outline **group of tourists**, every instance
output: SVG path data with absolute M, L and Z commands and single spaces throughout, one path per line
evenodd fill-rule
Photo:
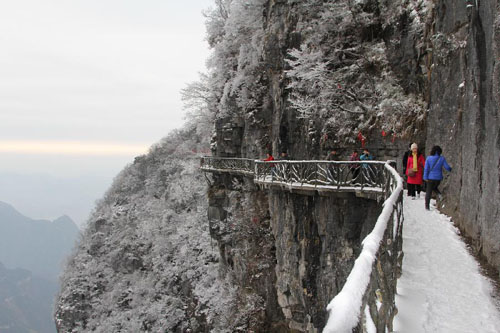
M 442 154 L 442 150 L 440 146 L 433 146 L 427 159 L 420 151 L 417 144 L 413 143 L 409 145 L 409 150 L 404 154 L 402 164 L 407 186 L 408 196 L 415 200 L 420 197 L 420 192 L 425 191 L 425 209 L 429 210 L 432 193 L 435 192 L 440 201 L 442 197 L 439 186 L 443 178 L 443 168 L 450 172 L 451 168 Z M 368 149 L 364 149 L 363 154 L 359 155 L 357 150 L 354 149 L 348 160 L 353 162 L 374 160 L 375 158 Z M 358 177 L 362 167 L 369 168 L 368 164 L 352 163 L 350 166 L 353 181 Z M 325 159 L 329 161 L 340 161 L 340 157 L 337 150 L 334 149 L 329 152 Z M 282 152 L 277 160 L 288 160 L 290 159 L 286 152 Z M 272 154 L 268 153 L 264 161 L 271 161 L 275 160 Z
M 355 148 L 349 158 L 349 161 L 357 162 L 362 161 L 366 161 L 375 160 L 375 158 L 368 149 L 363 149 L 363 154 L 359 155 L 358 151 Z M 352 180 L 355 181 L 358 177 L 362 169 L 363 170 L 371 170 L 370 166 L 366 163 L 352 163 L 349 167 L 350 171 L 352 175 Z M 271 153 L 267 153 L 263 161 L 288 160 L 292 160 L 287 153 L 284 151 L 280 153 L 279 158 L 275 159 Z M 334 149 L 329 152 L 325 158 L 325 160 L 330 161 L 341 161 L 341 158 L 337 150 Z M 274 171 L 275 164 L 271 164 L 271 171 Z
M 362 155 L 359 155 L 357 150 L 353 150 L 353 152 L 350 156 L 350 161 L 370 160 L 374 160 L 375 159 L 368 149 L 364 149 Z M 340 157 L 337 151 L 338 150 L 333 150 L 326 156 L 325 160 L 334 161 L 340 161 Z
M 424 181 L 425 183 L 425 209 L 430 210 L 430 201 L 434 191 L 440 201 L 442 199 L 442 195 L 438 187 L 443 178 L 443 168 L 450 172 L 451 168 L 442 154 L 442 150 L 440 146 L 435 146 L 430 150 L 430 155 L 426 158 L 419 152 L 417 143 L 412 143 L 409 147 L 410 149 L 403 155 L 403 173 L 406 177 L 408 196 L 414 200 L 420 197 Z

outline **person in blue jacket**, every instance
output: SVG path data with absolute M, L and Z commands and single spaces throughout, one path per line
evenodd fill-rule
M 442 156 L 442 150 L 440 146 L 434 146 L 431 150 L 430 155 L 426 158 L 423 177 L 423 180 L 427 182 L 426 188 L 425 205 L 425 209 L 429 210 L 429 206 L 431 197 L 434 190 L 441 200 L 441 193 L 438 188 L 440 183 L 443 178 L 443 174 L 442 170 L 443 168 L 450 172 L 451 172 L 452 168 L 448 164 L 444 156 Z
M 362 163 L 361 171 L 365 179 L 370 180 L 375 180 L 376 174 L 376 169 L 372 166 L 367 163 Z M 363 153 L 360 157 L 361 162 L 362 161 L 368 161 L 373 160 L 375 159 L 373 155 L 371 155 L 368 149 L 364 149 Z
M 373 155 L 371 155 L 368 149 L 364 149 L 363 154 L 360 156 L 360 160 L 373 160 L 375 159 Z M 367 168 L 368 166 L 368 164 L 363 164 L 363 167 Z

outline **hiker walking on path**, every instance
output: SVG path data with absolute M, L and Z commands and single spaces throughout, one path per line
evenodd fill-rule
M 264 158 L 263 161 L 271 161 L 275 160 L 271 153 L 267 153 L 266 156 L 265 160 Z M 274 166 L 274 164 L 270 164 L 273 166 Z
M 408 147 L 408 150 L 404 153 L 402 161 L 403 175 L 406 175 L 408 159 L 411 154 L 412 154 L 411 147 L 412 144 L 410 143 Z
M 371 155 L 368 149 L 364 149 L 363 153 L 360 157 L 360 160 L 373 160 L 376 158 L 372 155 Z M 367 164 L 363 164 L 363 167 L 368 167 L 368 165 Z
M 358 163 L 354 163 L 350 165 L 350 170 L 352 174 L 352 181 L 354 182 L 358 176 L 360 171 L 360 166 Z M 350 161 L 359 161 L 360 159 L 357 151 L 355 150 L 354 150 L 350 157 Z
M 404 184 L 406 187 L 406 189 L 408 189 L 407 176 L 407 166 L 409 155 L 410 157 L 412 153 L 411 151 L 411 147 L 412 143 L 411 142 L 408 146 L 408 148 L 405 152 L 402 159 L 402 163 Z M 409 192 L 408 195 L 409 196 L 410 196 Z
M 441 199 L 441 193 L 438 188 L 442 179 L 443 179 L 443 174 L 442 170 L 443 168 L 450 172 L 451 172 L 452 168 L 448 164 L 444 156 L 442 156 L 442 150 L 440 146 L 434 146 L 431 150 L 430 155 L 426 159 L 424 171 L 423 178 L 427 183 L 426 189 L 425 204 L 425 209 L 429 210 L 430 209 L 429 205 L 433 190 L 437 193 L 439 199 Z
M 425 161 L 423 155 L 418 153 L 418 146 L 415 142 L 411 146 L 411 155 L 408 156 L 407 161 L 406 171 L 407 179 L 408 195 L 412 197 L 412 201 L 416 199 L 416 192 L 419 199 L 422 188 L 422 186 Z
M 326 157 L 326 160 L 331 161 L 338 161 L 340 160 L 340 156 L 339 156 L 337 151 L 336 150 L 332 150 Z
M 286 160 L 290 160 L 290 159 L 286 151 L 282 151 L 277 160 L 286 161 Z
M 362 163 L 362 173 L 364 177 L 365 180 L 372 179 L 374 179 L 377 170 L 367 163 Z M 367 161 L 374 160 L 375 158 L 369 151 L 368 149 L 364 149 L 363 153 L 360 157 L 361 162 L 362 161 Z
M 271 175 L 271 179 L 274 179 L 276 172 L 276 168 L 274 163 L 269 163 L 269 167 Z M 275 160 L 272 154 L 273 153 L 268 153 L 267 152 L 265 160 L 264 158 L 263 161 L 268 162 L 273 161 Z

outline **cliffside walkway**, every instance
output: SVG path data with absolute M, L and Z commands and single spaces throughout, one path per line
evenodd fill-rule
M 375 330 L 375 325 L 370 313 L 392 313 L 393 299 L 388 299 L 381 303 L 380 296 L 381 281 L 385 279 L 385 274 L 396 275 L 400 269 L 401 239 L 403 220 L 403 182 L 396 170 L 391 166 L 392 162 L 374 161 L 353 162 L 349 161 L 265 161 L 237 158 L 202 157 L 200 169 L 205 172 L 230 174 L 251 177 L 255 183 L 263 188 L 274 187 L 280 190 L 298 190 L 319 193 L 323 191 L 352 192 L 359 194 L 375 193 L 377 199 L 384 199 L 381 212 L 372 231 L 363 239 L 361 251 L 342 289 L 327 306 L 328 320 L 322 332 L 347 332 L 368 327 Z M 385 321 L 380 320 L 376 329 L 381 332 L 389 329 Z M 386 268 L 393 271 L 384 272 Z
M 205 172 L 237 174 L 253 178 L 253 182 L 265 188 L 276 187 L 286 190 L 316 191 L 355 192 L 362 197 L 371 194 L 382 194 L 391 192 L 390 186 L 395 184 L 394 179 L 390 177 L 390 171 L 385 166 L 391 162 L 377 161 L 322 161 L 318 160 L 306 161 L 292 161 L 284 160 L 264 162 L 264 161 L 240 158 L 202 157 L 200 169 Z
M 472 332 L 495 333 L 500 331 L 499 299 L 493 299 L 494 289 L 491 281 L 481 273 L 481 268 L 461 238 L 457 229 L 449 218 L 435 210 L 434 199 L 431 203 L 431 211 L 424 210 L 424 200 L 404 200 L 405 226 L 403 233 L 403 250 L 404 254 L 402 275 L 398 281 L 396 300 L 396 305 L 399 311 L 394 322 L 394 332 L 419 333 L 417 332 L 463 333 Z
M 201 168 L 204 172 L 229 173 L 251 177 L 255 183 L 264 188 L 292 191 L 328 191 L 373 193 L 384 198 L 383 209 L 372 232 L 363 240 L 363 249 L 340 293 L 335 296 L 328 306 L 329 315 L 327 325 L 322 332 L 351 332 L 362 324 L 367 332 L 386 331 L 386 326 L 377 326 L 369 313 L 373 310 L 368 303 L 377 302 L 377 311 L 385 311 L 377 293 L 377 267 L 381 262 L 380 253 L 403 252 L 402 274 L 397 283 L 396 306 L 398 312 L 394 319 L 392 331 L 413 333 L 428 332 L 458 333 L 475 332 L 494 333 L 500 330 L 500 299 L 492 297 L 495 293 L 493 282 L 482 274 L 480 266 L 460 237 L 459 232 L 448 217 L 435 210 L 435 200 L 431 203 L 432 211 L 425 211 L 423 199 L 405 200 L 403 205 L 402 179 L 388 163 L 378 162 L 280 161 L 267 162 L 242 159 L 207 157 L 202 159 Z M 402 233 L 404 242 L 402 249 L 387 246 Z M 359 172 L 353 173 L 352 166 L 359 166 Z M 403 217 L 405 221 L 404 234 L 402 230 Z

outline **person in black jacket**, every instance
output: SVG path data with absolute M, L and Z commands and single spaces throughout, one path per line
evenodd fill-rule
M 407 163 L 409 156 L 413 156 L 412 155 L 411 147 L 412 143 L 409 143 L 408 150 L 404 153 L 402 161 L 403 173 L 403 177 L 405 181 L 406 187 L 407 188 L 408 188 L 406 171 L 407 171 Z M 408 196 L 410 196 L 410 194 L 408 191 Z
M 333 150 L 326 156 L 326 160 L 331 161 L 338 161 L 340 160 L 340 156 L 338 154 L 337 150 Z
M 278 158 L 278 160 L 290 160 L 290 158 L 287 153 L 286 151 L 282 151 Z
M 402 161 L 403 171 L 403 175 L 406 175 L 407 163 L 408 157 L 412 155 L 411 146 L 412 143 L 410 143 L 408 147 L 408 150 L 404 153 Z

